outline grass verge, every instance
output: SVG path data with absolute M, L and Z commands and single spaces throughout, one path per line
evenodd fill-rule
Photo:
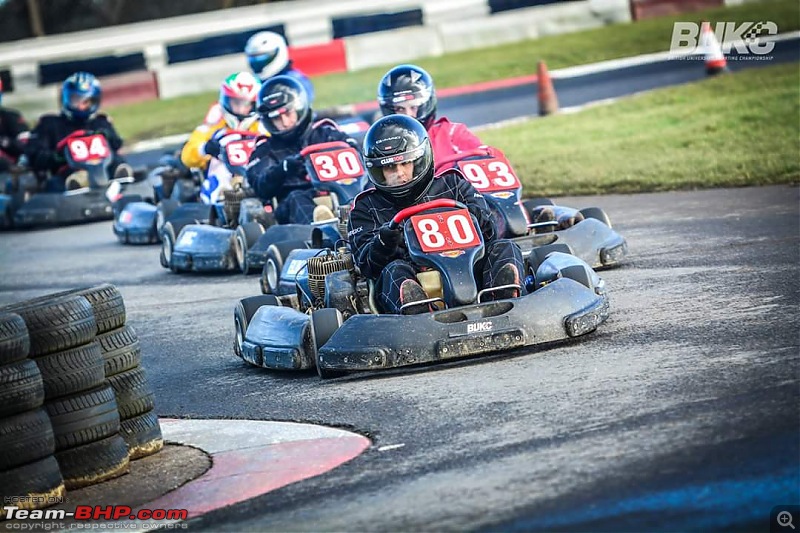
M 503 149 L 520 177 L 526 196 L 547 196 L 642 192 L 685 189 L 794 183 L 800 183 L 800 65 L 796 63 L 748 70 L 682 86 L 662 89 L 628 98 L 609 105 L 593 107 L 576 114 L 555 115 L 511 126 L 479 132 L 482 141 Z
M 421 59 L 415 62 L 431 73 L 439 89 L 484 81 L 533 74 L 538 60 L 545 59 L 550 69 L 554 69 L 664 50 L 668 50 L 674 21 L 721 21 L 734 22 L 775 21 L 781 33 L 800 29 L 800 4 L 795 0 L 770 0 L 625 24 L 617 24 L 586 31 L 551 36 L 500 46 Z M 121 134 L 129 142 L 178 133 L 189 133 L 202 119 L 209 106 L 218 96 L 212 92 L 176 98 L 108 108 Z M 353 72 L 318 76 L 313 79 L 317 95 L 316 108 L 371 100 L 375 98 L 377 82 L 393 64 Z

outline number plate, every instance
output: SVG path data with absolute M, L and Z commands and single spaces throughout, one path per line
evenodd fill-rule
M 225 147 L 228 163 L 233 166 L 243 166 L 247 164 L 254 149 L 255 141 L 251 139 L 249 140 L 240 140 L 228 142 Z
M 364 169 L 362 165 L 360 156 L 353 147 L 315 153 L 309 155 L 315 171 L 320 181 L 336 181 L 356 178 L 364 174 Z
M 425 253 L 437 253 L 470 248 L 480 245 L 481 241 L 480 235 L 473 222 L 468 210 L 463 209 L 434 213 L 429 213 L 412 216 L 410 220 L 421 247 Z
M 520 187 L 520 183 L 510 164 L 505 157 L 491 157 L 491 158 L 463 161 L 458 164 L 461 171 L 470 182 L 479 192 L 486 193 L 516 189 Z
M 110 149 L 106 139 L 103 135 L 98 134 L 88 136 L 75 138 L 68 141 L 68 147 L 72 160 L 79 163 L 93 160 L 104 159 L 110 155 Z

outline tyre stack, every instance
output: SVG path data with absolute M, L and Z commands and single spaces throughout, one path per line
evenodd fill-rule
M 98 483 L 127 473 L 129 469 L 128 447 L 120 434 L 120 418 L 113 388 L 105 382 L 104 362 L 100 344 L 96 339 L 98 324 L 108 322 L 106 304 L 99 305 L 97 319 L 92 299 L 96 289 L 85 289 L 47 296 L 12 306 L 11 310 L 21 316 L 27 325 L 30 341 L 30 356 L 38 367 L 44 384 L 45 408 L 52 424 L 55 440 L 55 454 L 67 489 L 74 489 Z
M 123 298 L 117 288 L 109 283 L 79 291 L 92 305 L 97 323 L 97 338 L 102 355 L 104 376 L 114 392 L 120 419 L 120 434 L 126 442 L 130 461 L 151 455 L 161 450 L 164 444 L 158 419 L 154 411 L 155 403 L 155 396 L 147 381 L 144 370 L 141 366 L 141 351 L 138 337 L 133 327 L 126 324 L 126 316 Z
M 35 362 L 28 358 L 30 343 L 26 324 L 20 316 L 14 313 L 0 312 L 0 496 L 4 505 L 16 506 L 21 509 L 39 509 L 60 502 L 65 492 L 65 486 L 55 454 L 55 441 L 53 429 L 48 415 L 43 406 L 45 395 L 42 376 Z M 5 517 L 6 511 L 0 505 L 0 518 Z

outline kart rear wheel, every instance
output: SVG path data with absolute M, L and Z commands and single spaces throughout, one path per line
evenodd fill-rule
M 236 228 L 234 239 L 234 251 L 236 258 L 241 270 L 244 275 L 250 274 L 253 271 L 247 256 L 248 249 L 253 246 L 264 232 L 264 228 L 257 222 L 249 222 Z
M 536 197 L 523 200 L 522 204 L 526 211 L 530 215 L 537 206 L 550 205 L 550 206 L 555 205 L 549 198 L 539 197 Z
M 277 294 L 280 282 L 281 272 L 283 268 L 285 260 L 293 250 L 306 248 L 305 241 L 295 240 L 274 243 L 268 247 L 266 254 L 266 261 L 262 273 L 262 293 L 265 287 L 268 291 L 264 294 Z
M 528 268 L 528 272 L 534 276 L 539 267 L 546 258 L 551 252 L 560 252 L 569 254 L 573 254 L 571 247 L 565 243 L 554 243 L 552 244 L 544 245 L 539 247 L 533 248 L 530 253 L 527 260 Z
M 610 220 L 606 213 L 600 208 L 594 207 L 590 207 L 588 208 L 580 209 L 579 211 L 584 217 L 584 219 L 591 218 L 595 219 L 600 221 L 606 225 L 610 228 L 612 227 Z
M 281 306 L 280 301 L 273 295 L 258 295 L 240 300 L 234 311 L 234 323 L 235 327 L 234 350 L 235 354 L 239 357 L 243 357 L 242 352 L 242 346 L 249 323 L 259 308 L 266 305 L 275 306 Z
M 335 308 L 323 308 L 312 313 L 310 322 L 312 343 L 315 351 L 315 361 L 318 374 L 322 379 L 332 378 L 342 376 L 347 373 L 343 371 L 322 368 L 320 364 L 319 350 L 339 328 L 343 322 L 343 317 L 340 311 Z

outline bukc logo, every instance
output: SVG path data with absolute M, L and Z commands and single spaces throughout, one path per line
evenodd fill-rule
M 774 48 L 774 42 L 758 40 L 765 35 L 776 35 L 778 31 L 777 24 L 770 21 L 765 22 L 744 22 L 738 25 L 734 22 L 717 22 L 714 26 L 714 34 L 717 42 L 721 44 L 722 53 L 728 55 L 734 48 L 738 54 L 749 54 L 764 55 L 770 53 Z M 709 45 L 707 40 L 703 38 L 701 25 L 693 22 L 674 22 L 670 52 L 676 54 L 702 54 L 706 52 Z

